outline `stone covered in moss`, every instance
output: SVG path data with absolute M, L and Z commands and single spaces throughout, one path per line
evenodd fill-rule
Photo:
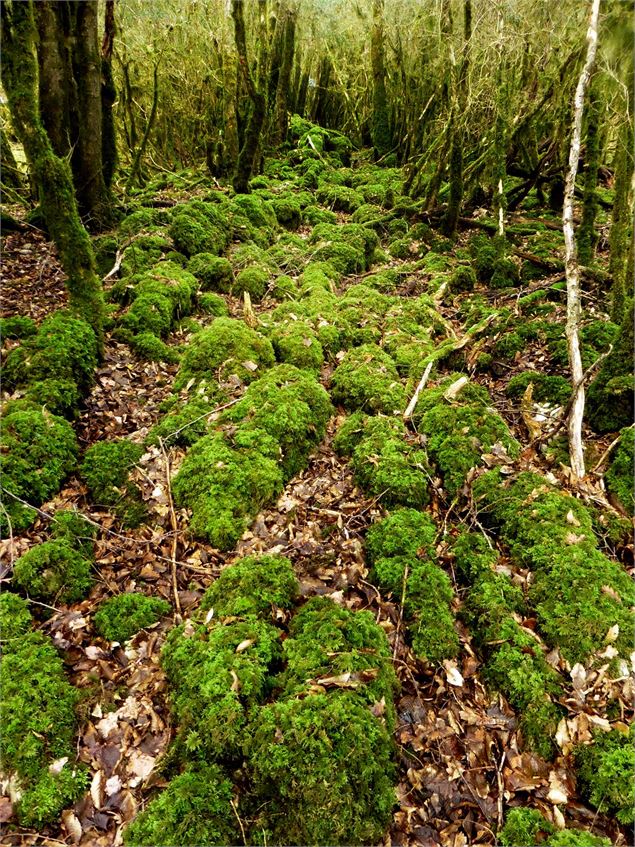
M 138 631 L 155 623 L 170 611 L 170 604 L 161 598 L 149 597 L 139 593 L 125 593 L 114 596 L 103 602 L 94 616 L 95 627 L 98 633 L 108 641 L 116 641 L 122 643 L 130 638 Z
M 124 250 L 120 270 L 122 277 L 140 273 L 151 268 L 154 264 L 162 259 L 170 251 L 171 243 L 164 235 L 158 234 L 140 236 Z M 110 266 L 104 273 L 108 272 L 114 263 L 114 258 Z
M 71 420 L 77 417 L 81 400 L 81 395 L 78 385 L 71 379 L 42 379 L 28 384 L 24 393 L 24 399 L 42 408 L 46 408 L 52 414 Z
M 119 321 L 122 328 L 133 334 L 145 331 L 149 332 L 158 337 L 163 338 L 167 336 L 172 325 L 173 307 L 170 298 L 163 293 L 155 292 L 148 292 L 136 296 L 132 304 Z
M 63 809 L 73 804 L 88 787 L 87 775 L 73 764 L 75 760 L 74 736 L 77 720 L 76 711 L 81 695 L 66 679 L 62 662 L 50 639 L 38 632 L 24 632 L 26 622 L 23 608 L 9 609 L 3 600 L 3 627 L 23 631 L 20 636 L 3 642 L 3 660 L 0 666 L 0 721 L 3 729 L 0 735 L 0 755 L 5 773 L 16 772 L 23 792 L 17 806 L 17 819 L 22 826 L 40 828 L 55 821 Z M 49 772 L 49 766 L 60 759 L 66 759 L 58 773 Z
M 316 333 L 309 322 L 297 320 L 279 324 L 274 330 L 271 337 L 276 355 L 280 361 L 314 373 L 318 373 L 324 361 L 324 352 Z
M 520 274 L 518 265 L 508 256 L 501 255 L 495 259 L 493 273 L 490 280 L 490 286 L 495 289 L 500 289 L 517 286 L 520 281 Z
M 92 497 L 97 505 L 109 507 L 127 525 L 133 527 L 138 525 L 146 515 L 139 488 L 130 480 L 130 474 L 145 451 L 143 446 L 123 439 L 119 440 L 98 442 L 86 451 L 80 470 Z
M 169 412 L 149 432 L 146 443 L 151 444 L 159 444 L 161 438 L 167 446 L 177 445 L 186 447 L 190 446 L 207 433 L 209 417 L 215 406 L 206 397 L 198 395 L 191 400 L 183 404 L 177 401 Z
M 298 594 L 298 584 L 290 562 L 287 558 L 275 555 L 266 555 L 258 557 L 250 556 L 242 559 L 223 570 L 218 578 L 206 592 L 201 603 L 201 611 L 213 609 L 216 617 L 227 617 L 253 615 L 268 618 L 278 609 L 289 610 Z
M 273 438 L 258 430 L 239 432 L 233 436 L 220 434 L 206 436 L 197 441 L 187 455 L 179 472 L 173 480 L 173 493 L 178 506 L 192 509 L 190 528 L 195 536 L 206 537 L 212 545 L 222 550 L 228 550 L 234 547 L 246 529 L 249 520 L 253 519 L 262 506 L 274 499 L 283 489 L 283 475 L 278 463 L 279 447 Z
M 405 557 L 414 560 L 419 554 L 432 558 L 438 528 L 428 514 L 411 508 L 402 508 L 392 512 L 386 517 L 372 525 L 368 530 L 365 541 L 365 547 L 368 560 L 371 565 L 380 558 Z
M 0 318 L 0 340 L 9 339 L 23 339 L 37 334 L 37 326 L 34 320 L 30 317 L 17 315 L 17 316 L 6 317 Z
M 190 380 L 199 381 L 204 380 L 213 386 L 220 380 L 226 381 L 234 374 L 244 383 L 248 383 L 259 377 L 263 371 L 274 364 L 275 358 L 271 342 L 241 321 L 228 318 L 217 318 L 209 328 L 198 333 L 193 341 L 186 348 L 175 384 L 177 390 L 186 386 Z
M 468 265 L 458 265 L 451 276 L 448 284 L 449 290 L 453 293 L 472 292 L 476 284 L 476 275 L 474 269 Z
M 632 515 L 635 510 L 635 502 L 633 490 L 633 484 L 635 476 L 634 458 L 635 452 L 635 430 L 632 426 L 621 431 L 619 443 L 613 455 L 605 476 L 606 484 L 609 491 L 621 504 L 624 509 Z
M 229 294 L 233 280 L 233 273 L 231 264 L 228 259 L 216 256 L 210 253 L 200 253 L 193 256 L 189 261 L 187 267 L 188 271 L 196 277 L 203 291 L 216 291 Z
M 79 391 L 82 395 L 88 392 L 94 381 L 94 370 L 97 364 L 97 342 L 94 332 L 86 322 L 63 311 L 59 311 L 44 320 L 36 334 L 29 337 L 17 348 L 9 354 L 4 365 L 3 376 L 6 385 L 13 387 L 50 379 L 71 381 L 77 384 Z
M 213 315 L 217 317 L 229 317 L 229 310 L 226 301 L 219 295 L 212 292 L 202 293 L 198 298 L 197 303 L 198 310 L 203 313 Z
M 229 238 L 229 229 L 226 217 L 215 204 L 198 201 L 193 201 L 177 208 L 172 218 L 169 228 L 169 233 L 177 250 L 186 256 L 190 257 L 200 253 L 210 253 L 217 256 L 226 248 Z
M 333 400 L 350 410 L 362 409 L 371 412 L 381 412 L 389 414 L 404 410 L 406 403 L 406 397 L 394 362 L 391 357 L 376 345 L 366 344 L 351 350 L 347 353 L 334 373 L 331 382 Z
M 246 268 L 239 272 L 234 281 L 232 288 L 232 293 L 240 295 L 246 292 L 256 301 L 260 300 L 266 292 L 268 283 L 270 278 L 270 272 L 266 267 L 253 265 Z
M 635 803 L 635 766 L 634 727 L 632 723 L 628 733 L 615 729 L 607 733 L 597 732 L 591 745 L 578 746 L 575 751 L 575 758 L 578 782 L 584 796 L 600 813 L 615 816 L 620 823 L 632 827 Z
M 338 845 L 376 843 L 381 839 L 390 821 L 395 798 L 392 780 L 394 769 L 391 759 L 392 745 L 387 731 L 355 694 L 343 693 L 337 697 L 322 694 L 275 703 L 262 708 L 250 729 L 247 751 L 253 767 L 253 784 L 262 804 L 254 832 L 264 829 L 269 832 L 268 842 L 282 844 L 321 844 Z
M 83 599 L 87 594 L 92 584 L 91 574 L 92 559 L 86 556 L 84 552 L 73 548 L 66 540 L 60 539 L 44 542 L 33 547 L 15 562 L 13 574 L 13 582 L 35 599 L 49 602 L 54 601 L 69 603 Z
M 299 202 L 293 196 L 289 195 L 290 196 L 278 197 L 272 201 L 272 206 L 279 224 L 287 229 L 294 230 L 298 229 L 301 222 L 302 210 Z
M 356 191 L 345 186 L 335 185 L 324 185 L 317 190 L 316 195 L 318 202 L 330 208 L 335 211 L 341 211 L 349 213 L 353 212 L 363 204 L 364 200 L 363 196 Z
M 291 365 L 279 365 L 269 371 L 262 377 L 248 387 L 244 397 L 223 416 L 223 420 L 239 423 L 241 432 L 264 432 L 277 443 L 284 477 L 289 478 L 299 471 L 306 463 L 309 453 L 324 437 L 326 425 L 333 411 L 327 392 L 314 378 Z
M 592 428 L 599 433 L 617 431 L 632 424 L 634 391 L 633 376 L 634 342 L 634 321 L 633 298 L 625 308 L 624 317 L 613 350 L 605 361 L 596 377 L 589 387 L 584 415 Z
M 460 491 L 470 469 L 480 464 L 482 454 L 490 452 L 493 446 L 499 441 L 512 457 L 518 453 L 518 444 L 511 436 L 505 422 L 491 407 L 487 391 L 481 387 L 467 381 L 457 392 L 448 390 L 458 382 L 457 375 L 453 375 L 444 380 L 436 387 L 425 390 L 420 395 L 413 417 L 419 430 L 427 436 L 427 450 L 442 475 L 444 487 L 450 497 L 454 497 Z
M 164 791 L 124 829 L 124 843 L 130 847 L 172 847 L 177 844 L 183 847 L 197 847 L 201 845 L 213 847 L 240 843 L 240 832 L 232 804 L 233 797 L 232 784 L 218 766 L 202 764 L 187 769 L 172 780 Z
M 3 533 L 8 531 L 7 521 L 11 522 L 13 533 L 28 528 L 35 518 L 35 512 L 11 498 L 9 494 L 14 494 L 28 503 L 39 506 L 59 491 L 63 481 L 75 466 L 78 448 L 76 437 L 70 424 L 62 418 L 50 414 L 46 411 L 28 407 L 23 409 L 8 410 L 2 419 L 0 431 L 0 448 L 2 452 L 2 485 L 7 493 L 3 498 L 6 512 L 0 513 L 0 527 Z
M 61 509 L 56 512 L 51 524 L 51 534 L 54 539 L 63 540 L 75 548 L 80 550 L 87 556 L 93 556 L 93 544 L 97 534 L 98 527 L 89 521 L 81 514 L 72 509 Z
M 3 642 L 9 642 L 20 637 L 25 634 L 31 629 L 32 617 L 29 611 L 27 602 L 22 598 L 16 594 L 4 590 L 0 595 L 0 639 Z
M 167 344 L 151 332 L 142 332 L 130 338 L 129 345 L 134 352 L 141 358 L 148 361 L 161 362 L 176 364 L 179 360 L 179 355 L 177 350 Z
M 571 395 L 571 385 L 564 377 L 548 375 L 544 373 L 535 371 L 526 371 L 512 377 L 507 385 L 506 392 L 508 396 L 514 399 L 520 399 L 525 393 L 529 384 L 533 384 L 533 400 L 540 402 L 547 402 L 565 406 Z

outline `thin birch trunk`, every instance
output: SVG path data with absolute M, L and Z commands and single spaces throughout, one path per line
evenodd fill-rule
M 582 424 L 585 400 L 582 365 L 579 340 L 579 327 L 581 307 L 580 298 L 580 277 L 573 221 L 573 200 L 581 143 L 581 132 L 585 94 L 595 60 L 597 47 L 600 0 L 592 0 L 590 19 L 587 35 L 587 51 L 586 60 L 578 81 L 574 99 L 574 116 L 569 156 L 569 165 L 565 183 L 563 210 L 563 229 L 565 245 L 565 268 L 567 284 L 567 312 L 566 333 L 569 362 L 572 379 L 572 388 L 575 395 L 568 422 L 570 464 L 574 477 L 580 479 L 584 477 L 585 471 L 582 437 Z

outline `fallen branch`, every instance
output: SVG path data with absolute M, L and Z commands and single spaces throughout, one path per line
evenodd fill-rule
M 166 488 L 168 499 L 168 505 L 171 525 L 173 532 L 171 550 L 171 573 L 172 585 L 175 607 L 177 614 L 181 616 L 181 607 L 178 592 L 177 569 L 177 560 L 176 555 L 178 547 L 178 522 L 176 516 L 172 494 L 171 483 L 170 463 L 168 454 L 163 441 L 160 437 L 159 440 L 160 447 L 164 458 L 166 479 Z
M 598 473 L 600 468 L 604 463 L 607 459 L 611 453 L 619 443 L 621 439 L 621 432 L 611 443 L 602 455 L 590 473 Z M 631 424 L 627 429 L 632 429 L 635 425 L 635 424 Z
M 411 418 L 419 398 L 419 396 L 424 387 L 427 382 L 433 366 L 433 361 L 429 361 L 425 369 L 423 375 L 404 413 L 404 420 L 407 420 Z

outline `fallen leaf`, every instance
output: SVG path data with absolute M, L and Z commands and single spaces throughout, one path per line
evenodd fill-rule
M 253 639 L 245 639 L 237 646 L 235 652 L 237 653 L 241 653 L 243 652 L 255 643 Z
M 138 750 L 133 750 L 129 758 L 130 769 L 135 775 L 143 779 L 147 778 L 154 768 L 156 759 L 153 757 Z
M 79 843 L 82 836 L 82 827 L 79 820 L 71 810 L 64 810 L 61 816 L 63 825 L 69 836 L 72 843 Z
M 459 687 L 463 686 L 464 680 L 455 662 L 450 660 L 444 660 L 443 664 L 446 672 L 446 676 L 448 683 L 454 686 Z
M 566 804 L 568 800 L 568 794 L 566 788 L 555 771 L 551 771 L 549 775 L 549 784 L 550 788 L 546 798 L 555 805 L 562 804 Z

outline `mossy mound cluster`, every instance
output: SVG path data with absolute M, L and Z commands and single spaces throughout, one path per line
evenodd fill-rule
M 224 251 L 229 242 L 231 228 L 220 204 L 196 200 L 178 206 L 172 215 L 168 231 L 176 250 L 188 257 L 201 253 L 210 253 L 217 256 Z
M 427 481 L 429 472 L 426 452 L 406 439 L 406 428 L 399 418 L 371 417 L 357 411 L 343 423 L 334 439 L 333 446 L 338 453 L 350 456 L 356 482 L 365 490 L 389 506 L 421 507 L 428 503 Z
M 601 836 L 597 836 L 587 830 L 571 829 L 557 830 L 538 810 L 526 808 L 514 808 L 508 812 L 503 829 L 499 832 L 499 843 L 505 847 L 538 847 L 542 845 L 546 847 L 610 847 L 611 843 L 609 839 Z
M 77 723 L 76 709 L 82 695 L 67 681 L 61 658 L 49 638 L 31 629 L 31 618 L 26 603 L 15 595 L 5 592 L 0 597 L 0 624 L 2 636 L 3 661 L 0 665 L 0 720 L 3 729 L 0 735 L 0 754 L 4 775 L 14 774 L 22 794 L 16 808 L 18 820 L 22 826 L 39 829 L 56 820 L 63 809 L 72 805 L 88 788 L 88 776 L 76 763 L 74 736 Z
M 489 395 L 485 389 L 470 382 L 464 377 L 456 374 L 444 379 L 438 386 L 422 391 L 412 416 L 419 431 L 427 436 L 426 447 L 428 454 L 435 464 L 442 478 L 444 487 L 450 497 L 456 496 L 465 482 L 469 471 L 480 464 L 482 455 L 490 452 L 497 442 L 513 457 L 518 454 L 519 446 L 511 436 L 505 422 L 491 407 Z
M 45 319 L 36 333 L 28 335 L 20 346 L 10 352 L 3 367 L 4 387 L 12 390 L 19 389 L 24 398 L 37 406 L 45 406 L 50 413 L 72 419 L 76 416 L 82 398 L 90 389 L 94 380 L 94 370 L 97 364 L 97 342 L 94 332 L 86 322 L 61 310 Z
M 172 688 L 172 707 L 178 730 L 173 761 L 187 761 L 185 768 L 125 831 L 126 845 L 173 844 L 225 844 L 239 841 L 236 809 L 243 824 L 244 843 L 297 844 L 373 843 L 383 836 L 394 804 L 392 750 L 387 724 L 394 725 L 393 697 L 396 685 L 387 640 L 370 613 L 345 611 L 326 598 L 313 598 L 291 620 L 289 636 L 283 641 L 279 622 L 292 610 L 299 590 L 289 560 L 277 556 L 244 559 L 224 570 L 205 595 L 198 618 L 171 631 L 160 658 Z M 373 715 L 370 707 L 381 701 L 385 704 L 386 723 Z M 238 778 L 237 764 L 242 764 L 240 796 L 230 780 Z
M 396 511 L 371 526 L 366 536 L 366 553 L 368 562 L 372 566 L 371 578 L 384 591 L 391 593 L 395 601 L 403 604 L 406 626 L 415 654 L 429 661 L 438 661 L 455 656 L 458 652 L 459 644 L 451 608 L 453 590 L 447 574 L 435 563 L 436 525 L 427 515 L 414 509 L 404 508 Z
M 354 411 L 360 409 L 367 412 L 390 414 L 404 410 L 407 400 L 393 359 L 377 345 L 365 344 L 359 347 L 351 349 L 344 357 L 333 375 L 331 383 L 331 392 L 334 402 L 339 403 L 349 410 Z
M 123 439 L 111 441 L 98 442 L 87 450 L 80 468 L 81 475 L 86 483 L 93 501 L 99 506 L 106 507 L 128 527 L 136 527 L 142 522 L 146 514 L 146 508 L 141 497 L 141 491 L 131 480 L 131 473 L 144 451 L 143 446 Z
M 628 733 L 615 729 L 608 732 L 596 732 L 592 744 L 578 746 L 575 751 L 577 779 L 583 796 L 595 808 L 601 813 L 613 816 L 622 824 L 632 827 L 635 807 L 635 724 L 631 724 Z
M 309 454 L 323 437 L 331 409 L 328 395 L 314 378 L 290 365 L 281 365 L 272 369 L 260 379 L 250 385 L 243 399 L 222 417 L 218 424 L 232 426 L 198 440 L 187 456 L 172 485 L 177 504 L 193 509 L 191 528 L 196 535 L 207 537 L 214 546 L 224 550 L 233 547 L 259 509 L 280 493 L 284 482 L 305 465 Z
M 632 581 L 618 563 L 609 559 L 598 550 L 591 513 L 576 499 L 559 491 L 540 476 L 523 472 L 515 480 L 505 481 L 497 469 L 480 476 L 473 486 L 474 499 L 484 520 L 498 528 L 501 540 L 508 546 L 515 561 L 533 571 L 534 577 L 529 593 L 529 601 L 535 610 L 539 630 L 549 645 L 556 646 L 571 664 L 588 661 L 594 653 L 605 646 L 609 630 L 617 626 L 619 631 L 614 646 L 625 659 L 630 653 L 634 637 L 633 616 L 630 608 L 635 602 L 635 591 Z
M 469 588 L 462 612 L 463 617 L 476 637 L 476 642 L 485 659 L 484 677 L 494 688 L 503 692 L 519 716 L 519 725 L 526 744 L 545 758 L 550 758 L 555 750 L 553 739 L 562 713 L 555 701 L 562 692 L 563 681 L 547 663 L 540 643 L 532 633 L 519 624 L 518 617 L 527 611 L 523 593 L 505 574 L 496 570 L 498 556 L 488 545 L 484 536 L 463 531 L 454 542 L 455 570 L 462 583 Z
M 117 595 L 103 602 L 95 614 L 94 619 L 96 631 L 103 637 L 109 641 L 125 642 L 140 630 L 155 623 L 170 611 L 170 603 L 160 598 L 150 597 L 137 593 L 126 593 Z
M 8 405 L 2 418 L 0 430 L 0 449 L 2 453 L 2 486 L 7 493 L 4 497 L 4 508 L 0 514 L 0 532 L 6 534 L 10 531 L 19 532 L 29 527 L 35 519 L 37 512 L 10 497 L 11 493 L 34 506 L 39 506 L 58 492 L 65 478 L 75 468 L 78 451 L 78 443 L 71 425 L 63 418 L 49 413 L 45 408 L 41 409 L 28 402 L 19 401 Z

